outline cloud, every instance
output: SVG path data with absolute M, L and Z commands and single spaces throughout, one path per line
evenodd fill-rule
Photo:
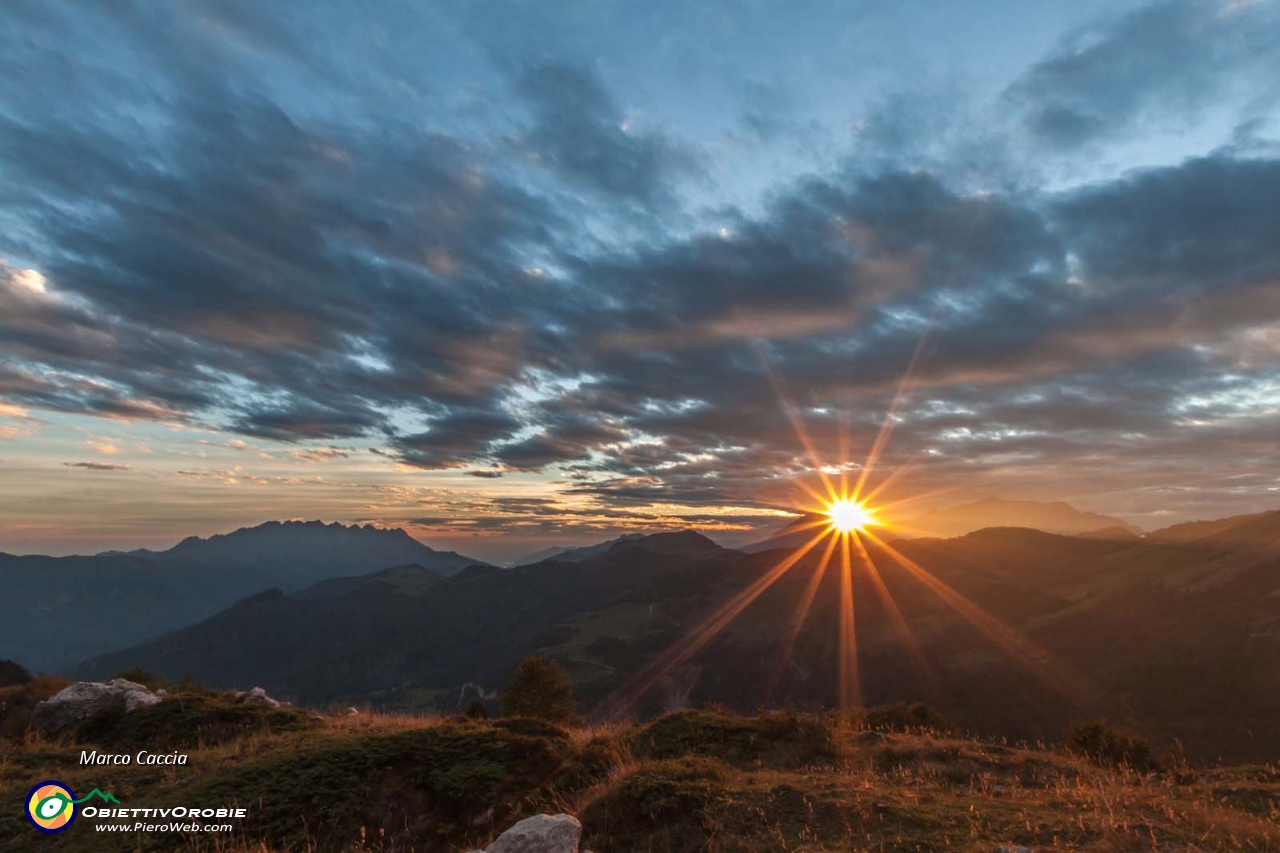
M 1076 470 L 1143 472 L 1141 456 L 1244 446 L 1255 463 L 1264 408 L 1249 391 L 1270 388 L 1277 371 L 1280 162 L 1266 144 L 1266 63 L 1276 56 L 1274 7 L 1175 2 L 1152 5 L 1081 30 L 1024 71 L 985 114 L 960 82 L 860 101 L 845 156 L 810 161 L 748 202 L 707 177 L 721 130 L 687 139 L 610 87 L 617 68 L 528 51 L 494 64 L 474 87 L 424 80 L 405 50 L 350 66 L 359 50 L 310 19 L 296 29 L 270 9 L 212 7 L 202 16 L 117 14 L 104 41 L 98 12 L 23 11 L 3 36 L 0 71 L 25 82 L 0 102 L 0 176 L 11 186 L 0 215 L 0 282 L 0 400 L 8 409 L 183 424 L 234 435 L 216 442 L 239 451 L 279 441 L 274 461 L 325 462 L 351 451 L 312 444 L 359 442 L 407 470 L 452 470 L 480 480 L 542 471 L 564 495 L 628 509 L 665 501 L 692 507 L 786 505 L 792 479 L 812 472 L 787 410 L 799 413 L 826 458 L 851 434 L 850 455 L 867 448 L 908 365 L 915 364 L 887 462 L 927 455 L 938 479 L 1006 468 L 1049 477 Z M 1046 144 L 1086 157 L 1098 142 L 1132 143 L 1144 127 L 1196 120 L 1200 104 L 1219 100 L 1240 106 L 1231 143 L 1170 165 L 1111 174 L 1085 186 L 1039 185 L 1007 123 L 1023 122 L 1038 156 Z M 763 161 L 784 155 L 769 140 L 803 136 L 804 105 L 763 86 L 727 112 L 737 134 L 744 114 Z M 248 481 L 232 471 L 183 474 Z
M 426 432 L 395 436 L 392 443 L 401 462 L 414 467 L 429 469 L 465 467 L 473 461 L 484 457 L 492 443 L 514 434 L 523 427 L 523 422 L 508 412 L 494 409 L 455 409 L 431 421 Z
M 1158 2 L 1075 31 L 1050 55 L 1022 73 L 1005 95 L 1023 108 L 1026 126 L 1035 137 L 1056 147 L 1072 147 L 1097 140 L 1113 139 L 1141 123 L 1156 125 L 1172 120 L 1187 127 L 1225 99 L 1252 98 L 1277 91 L 1273 74 L 1266 73 L 1280 58 L 1280 49 L 1273 35 L 1280 20 L 1272 3 L 1232 3 L 1219 0 L 1175 0 Z
M 65 466 L 95 471 L 127 471 L 132 469 L 129 465 L 118 463 L 94 462 L 64 462 Z
M 336 459 L 349 458 L 351 452 L 340 448 L 328 447 L 326 448 L 313 448 L 290 451 L 290 457 L 297 460 L 307 462 L 327 462 Z
M 556 62 L 541 62 L 524 67 L 515 78 L 515 89 L 528 101 L 533 117 L 533 124 L 517 143 L 526 157 L 572 183 L 613 200 L 652 210 L 671 207 L 674 180 L 699 174 L 698 158 L 689 147 L 658 133 L 636 131 L 597 78 L 578 67 Z

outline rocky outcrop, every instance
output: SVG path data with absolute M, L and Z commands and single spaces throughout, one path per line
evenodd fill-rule
M 483 853 L 578 853 L 582 828 L 578 819 L 566 814 L 547 815 L 543 814 L 521 820 L 501 834 Z
M 247 691 L 236 691 L 234 695 L 237 701 L 243 704 L 263 706 L 274 708 L 279 708 L 283 706 L 288 706 L 290 703 L 279 701 L 269 696 L 263 688 L 259 687 L 255 687 Z
M 119 677 L 106 682 L 76 682 L 48 699 L 38 703 L 32 711 L 31 725 L 36 731 L 51 733 L 88 717 L 101 710 L 122 703 L 126 714 L 157 703 L 166 697 L 165 691 L 152 691 L 143 685 Z

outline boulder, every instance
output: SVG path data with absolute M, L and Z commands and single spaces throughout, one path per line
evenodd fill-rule
M 263 688 L 259 687 L 255 687 L 248 691 L 238 691 L 234 694 L 237 700 L 242 703 L 248 705 L 260 705 L 275 708 L 279 708 L 288 703 L 283 703 L 269 696 Z
M 566 814 L 548 815 L 543 814 L 521 820 L 501 834 L 487 849 L 486 853 L 577 853 L 582 829 L 581 824 L 576 818 Z
M 51 733 L 88 717 L 101 710 L 120 703 L 127 713 L 158 703 L 164 698 L 163 692 L 154 692 L 142 685 L 125 679 L 117 678 L 105 683 L 99 682 L 78 682 L 69 686 L 48 699 L 39 702 L 32 711 L 31 725 L 36 731 Z

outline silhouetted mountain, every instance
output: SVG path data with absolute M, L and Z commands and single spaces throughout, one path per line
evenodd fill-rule
M 270 521 L 251 528 L 242 528 L 228 534 L 218 534 L 208 538 L 188 537 L 166 552 L 147 552 L 150 558 L 185 562 L 255 564 L 268 565 L 287 562 L 300 566 L 299 576 L 318 574 L 327 577 L 366 570 L 371 567 L 414 563 L 442 574 L 453 574 L 479 561 L 448 551 L 437 551 L 421 543 L 402 530 L 316 521 Z
M 388 568 L 371 574 L 342 577 L 321 581 L 306 588 L 297 593 L 298 597 L 312 599 L 327 599 L 336 598 L 373 584 L 383 584 L 401 594 L 419 595 L 425 594 L 426 590 L 446 575 L 415 564 L 408 564 Z
M 541 550 L 527 554 L 515 560 L 510 563 L 511 567 L 515 567 L 534 564 L 557 556 L 564 553 L 575 550 L 583 546 L 551 546 Z
M 524 556 L 512 563 L 512 567 L 530 565 L 553 558 L 562 562 L 579 562 L 605 553 L 617 543 L 642 538 L 645 534 L 631 533 L 590 546 L 555 546 Z
M 1189 542 L 1232 531 L 1235 537 L 1243 536 L 1250 539 L 1266 538 L 1276 530 L 1270 519 L 1275 513 L 1265 512 L 1257 514 L 1205 521 L 1186 522 L 1159 529 L 1147 534 L 1147 538 L 1154 541 L 1169 542 Z
M 544 645 L 562 642 L 571 632 L 556 623 L 639 597 L 648 599 L 665 589 L 703 586 L 709 568 L 722 568 L 740 556 L 695 533 L 679 533 L 615 543 L 608 555 L 580 562 L 551 561 L 504 570 L 478 566 L 430 584 L 423 595 L 383 582 L 351 583 L 347 594 L 317 596 L 315 588 L 290 596 L 277 591 L 244 599 L 205 621 L 125 650 L 93 659 L 77 669 L 82 674 L 114 673 L 127 660 L 160 673 L 191 673 L 212 685 L 250 681 L 310 703 L 371 698 L 392 703 L 429 699 L 446 708 L 462 683 L 500 684 L 520 657 Z
M 851 567 L 861 700 L 868 705 L 922 699 L 975 731 L 1029 738 L 1058 735 L 1070 721 L 1105 714 L 1167 741 L 1177 736 L 1193 755 L 1259 758 L 1280 755 L 1280 642 L 1280 511 L 1221 523 L 1211 534 L 1191 542 L 1165 542 L 1106 536 L 1065 536 L 1022 528 L 991 528 L 950 539 L 899 540 L 868 548 L 872 571 L 855 551 Z M 462 684 L 501 685 L 520 656 L 549 653 L 568 667 L 587 708 L 605 698 L 739 592 L 769 573 L 785 553 L 746 554 L 723 549 L 696 533 L 684 532 L 615 543 L 607 553 L 576 563 L 553 560 L 507 570 L 479 568 L 410 588 L 370 578 L 337 595 L 277 594 L 245 600 L 200 624 L 85 663 L 80 674 L 102 676 L 134 664 L 171 676 L 189 673 L 218 687 L 259 682 L 273 693 L 309 703 L 361 700 L 388 706 L 454 710 Z M 629 710 L 642 713 L 708 699 L 747 709 L 777 703 L 837 705 L 842 574 L 839 557 L 821 576 L 819 547 L 783 574 L 695 653 L 660 675 Z M 787 644 L 804 600 L 811 600 L 802 629 Z
M 1119 540 L 1136 540 L 1142 537 L 1132 529 L 1127 527 L 1113 526 L 1085 532 L 1076 535 L 1088 538 Z
M 1007 500 L 993 497 L 957 506 L 935 510 L 901 521 L 899 526 L 909 536 L 953 537 L 988 527 L 1020 527 L 1036 529 L 1046 532 L 1073 535 L 1108 528 L 1121 528 L 1137 533 L 1137 529 L 1119 519 L 1101 514 L 1080 511 L 1065 502 L 1043 502 L 1023 500 Z
M 1105 530 L 1117 533 L 1123 530 L 1134 536 L 1141 531 L 1120 520 L 1108 516 L 1080 511 L 1066 503 L 1009 500 L 989 498 L 961 505 L 936 510 L 908 519 L 895 521 L 892 529 L 897 537 L 955 537 L 980 529 L 996 527 L 1020 527 L 1067 535 L 1096 534 Z M 765 539 L 751 543 L 739 549 L 749 554 L 773 549 L 801 547 L 819 532 L 826 520 L 821 513 L 805 513 Z
M 807 513 L 792 521 L 765 539 L 750 543 L 736 549 L 746 553 L 757 553 L 770 550 L 802 547 L 826 526 L 826 517 L 817 513 Z
M 360 574 L 410 562 L 436 574 L 455 573 L 477 561 L 449 552 L 437 552 L 399 530 L 309 522 L 272 522 L 205 539 L 190 537 L 168 551 L 143 551 L 57 558 L 0 554 L 0 648 L 31 668 L 44 671 L 57 670 L 93 654 L 124 647 L 202 619 L 242 597 L 273 586 L 290 593 L 322 580 Z

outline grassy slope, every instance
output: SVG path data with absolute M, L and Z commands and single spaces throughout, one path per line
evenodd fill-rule
M 482 845 L 523 814 L 568 810 L 584 820 L 585 846 L 598 851 L 895 850 L 992 850 L 1000 844 L 1091 850 L 1280 850 L 1280 766 L 1171 772 L 1156 778 L 1094 766 L 1064 754 L 930 734 L 867 735 L 853 728 L 783 712 L 743 718 L 715 711 L 682 712 L 643 726 L 566 731 L 529 721 L 472 722 L 461 719 L 374 715 L 322 718 L 300 712 L 232 713 L 226 696 L 193 695 L 121 718 L 103 717 L 78 735 L 101 744 L 124 741 L 188 748 L 192 763 L 180 768 L 80 768 L 78 744 L 49 744 L 27 737 L 0 752 L 0 850 L 434 851 L 468 850 Z M 39 836 L 24 822 L 19 801 L 31 785 L 52 777 L 80 792 L 96 787 L 113 792 L 128 806 L 239 802 L 251 809 L 236 838 L 105 835 L 78 824 L 58 837 Z

